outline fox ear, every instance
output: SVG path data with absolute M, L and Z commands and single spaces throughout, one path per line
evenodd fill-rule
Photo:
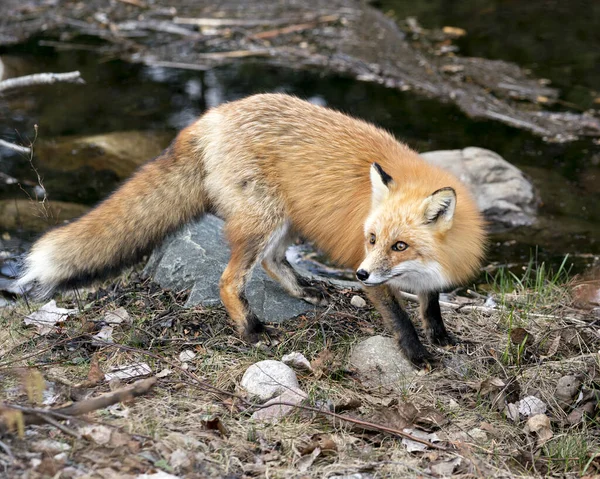
M 372 163 L 370 170 L 370 178 L 372 190 L 372 206 L 374 207 L 381 203 L 386 198 L 389 193 L 389 189 L 394 183 L 392 177 L 385 172 L 378 163 Z
M 457 199 L 455 190 L 450 187 L 444 187 L 436 191 L 424 200 L 425 209 L 424 210 L 424 218 L 426 224 L 434 224 L 442 231 L 447 231 L 452 225 Z

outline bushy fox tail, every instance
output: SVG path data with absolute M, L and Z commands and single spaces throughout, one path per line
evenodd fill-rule
M 92 210 L 74 222 L 48 232 L 35 243 L 24 261 L 24 269 L 17 283 L 23 290 L 31 290 L 36 297 L 46 297 L 57 288 L 77 286 L 108 275 L 137 260 L 163 239 L 166 235 L 205 211 L 206 203 L 203 185 L 202 151 L 195 144 L 189 128 L 181 132 L 173 143 L 158 157 L 141 168 L 111 196 Z

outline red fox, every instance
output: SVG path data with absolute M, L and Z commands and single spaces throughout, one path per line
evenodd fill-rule
M 293 296 L 318 305 L 326 303 L 323 294 L 300 277 L 285 258 L 285 249 L 298 235 L 313 242 L 341 266 L 354 268 L 369 297 L 398 338 L 400 348 L 413 363 L 420 366 L 431 360 L 397 294 L 400 288 L 418 293 L 424 326 L 432 342 L 442 345 L 454 343 L 443 324 L 438 299 L 440 290 L 464 282 L 477 270 L 483 257 L 485 232 L 482 218 L 469 192 L 454 176 L 425 162 L 418 154 L 380 128 L 332 110 L 283 94 L 259 94 L 213 108 L 183 130 L 161 155 L 144 166 L 107 199 L 78 220 L 48 232 L 35 243 L 25 260 L 19 286 L 36 290 L 38 296 L 48 296 L 55 288 L 79 285 L 114 272 L 139 258 L 167 235 L 189 221 L 209 212 L 225 219 L 225 231 L 231 247 L 231 258 L 220 280 L 220 296 L 241 337 L 255 342 L 266 328 L 250 309 L 243 290 L 254 265 L 260 259 L 265 270 Z

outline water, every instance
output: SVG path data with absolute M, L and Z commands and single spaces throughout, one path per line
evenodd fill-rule
M 27 45 L 9 53 L 8 62 L 25 73 L 80 70 L 87 83 L 85 87 L 61 85 L 33 89 L 7 97 L 10 108 L 0 107 L 0 113 L 4 118 L 0 132 L 2 138 L 16 140 L 15 131 L 24 137 L 33 137 L 34 125 L 38 125 L 38 136 L 46 141 L 68 135 L 93 134 L 128 130 L 149 130 L 173 135 L 209 107 L 257 92 L 287 92 L 330 106 L 381 125 L 419 151 L 477 146 L 492 149 L 523 170 L 531 177 L 543 201 L 538 222 L 535 226 L 494 234 L 487 259 L 491 262 L 524 264 L 535 250 L 539 259 L 558 265 L 567 253 L 575 260 L 577 270 L 586 266 L 600 250 L 600 147 L 589 140 L 566 144 L 547 144 L 535 136 L 495 122 L 471 120 L 454 107 L 420 97 L 410 92 L 401 92 L 337 76 L 321 75 L 315 72 L 301 72 L 248 63 L 201 72 L 146 67 L 102 58 L 91 52 L 55 52 L 50 49 Z M 454 25 L 466 28 L 470 34 L 459 43 L 464 53 L 524 61 L 537 51 L 538 41 L 523 41 L 523 51 L 513 59 L 509 49 L 505 57 L 499 56 L 498 43 L 505 34 L 497 23 L 503 9 L 517 2 L 411 2 L 408 8 L 401 2 L 382 2 L 382 9 L 396 7 L 396 16 L 417 15 L 424 26 Z M 41 169 L 50 198 L 93 205 L 117 185 L 119 179 L 109 173 L 83 173 L 74 180 L 57 171 Z M 579 56 L 572 55 L 570 80 L 555 81 L 556 86 L 565 87 L 564 100 L 574 101 L 577 92 L 588 92 L 577 97 L 580 102 L 593 97 L 591 86 L 600 76 L 583 68 Z M 16 178 L 36 181 L 26 158 L 2 150 L 2 170 Z M 0 199 L 25 197 L 20 186 L 0 186 Z M 536 74 L 561 77 L 551 62 Z M 478 10 L 484 3 L 495 6 L 487 18 Z M 589 47 L 578 53 L 586 58 L 600 52 Z M 511 27 L 504 22 L 501 26 L 520 29 L 520 38 L 528 31 L 519 24 Z M 31 233 L 15 232 L 20 238 L 31 239 Z

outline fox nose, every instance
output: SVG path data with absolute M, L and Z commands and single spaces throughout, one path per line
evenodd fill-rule
M 357 277 L 360 281 L 364 281 L 368 279 L 370 274 L 370 273 L 363 269 L 360 269 L 356 271 L 356 275 Z

